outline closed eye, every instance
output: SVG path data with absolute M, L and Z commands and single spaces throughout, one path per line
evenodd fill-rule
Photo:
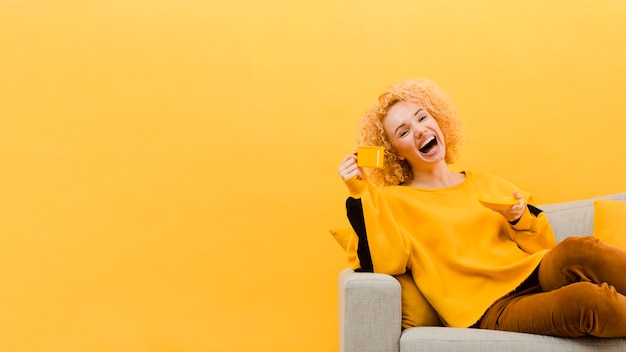
M 396 127 L 395 132 L 394 132 L 397 137 L 400 138 L 404 136 L 409 132 L 410 128 L 407 123 L 403 123 Z

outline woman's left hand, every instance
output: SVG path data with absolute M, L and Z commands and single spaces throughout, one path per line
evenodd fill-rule
M 516 220 L 520 219 L 523 214 L 526 207 L 526 202 L 522 195 L 517 191 L 513 191 L 513 197 L 519 200 L 519 203 L 514 205 L 508 210 L 497 210 L 507 221 L 512 222 L 516 221 Z

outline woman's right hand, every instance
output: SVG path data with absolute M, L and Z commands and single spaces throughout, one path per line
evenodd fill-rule
M 347 154 L 344 158 L 339 167 L 338 171 L 342 179 L 345 181 L 355 177 L 359 179 L 363 179 L 363 172 L 361 168 L 357 165 L 357 161 L 358 157 L 356 153 L 352 154 Z

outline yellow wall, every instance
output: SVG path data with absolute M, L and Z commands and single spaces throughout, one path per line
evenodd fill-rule
M 519 1 L 335 1 L 210 1 L 192 0 L 34 1 L 0 1 L 0 349 L 4 351 L 336 351 L 336 274 L 346 265 L 342 254 L 326 229 L 345 225 L 343 206 L 345 190 L 336 173 L 339 161 L 353 146 L 356 120 L 387 84 L 422 75 L 438 82 L 453 96 L 466 122 L 467 141 L 457 167 L 500 174 L 535 194 L 540 203 L 624 191 L 626 55 L 625 1 Z

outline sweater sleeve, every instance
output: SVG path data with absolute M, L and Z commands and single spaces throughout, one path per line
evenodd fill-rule
M 546 216 L 543 211 L 529 204 L 528 204 L 521 218 L 516 223 L 511 225 L 509 229 L 509 236 L 524 251 L 531 254 L 542 250 L 553 248 L 556 244 L 555 236 Z
M 356 271 L 375 272 L 396 275 L 404 273 L 409 259 L 409 251 L 403 234 L 397 225 L 388 203 L 377 188 L 365 181 L 354 178 L 346 181 L 351 196 L 346 201 L 347 216 L 357 236 L 356 241 L 352 241 L 347 250 L 351 267 Z

